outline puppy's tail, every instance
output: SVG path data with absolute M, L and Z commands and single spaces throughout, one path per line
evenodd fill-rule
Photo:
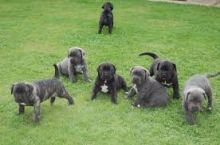
M 149 52 L 145 52 L 140 54 L 139 55 L 139 56 L 148 55 L 150 56 L 154 59 L 156 59 L 160 57 L 154 53 Z
M 220 75 L 220 72 L 213 74 L 206 74 L 205 76 L 208 78 L 216 77 L 216 76 Z
M 55 69 L 54 79 L 55 78 L 59 79 L 60 76 L 58 66 L 55 64 L 53 65 Z

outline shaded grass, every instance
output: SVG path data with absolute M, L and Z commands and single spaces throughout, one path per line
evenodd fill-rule
M 196 125 L 190 126 L 185 123 L 181 107 L 181 100 L 174 100 L 170 97 L 170 102 L 167 108 L 149 109 L 131 109 L 131 100 L 125 100 L 122 92 L 119 93 L 119 105 L 113 105 L 108 96 L 100 94 L 94 102 L 89 101 L 93 83 L 84 83 L 80 75 L 77 84 L 72 84 L 65 78 L 61 79 L 71 95 L 75 97 L 76 104 L 68 107 L 65 100 L 57 99 L 54 106 L 50 106 L 49 101 L 44 102 L 41 109 L 42 119 L 40 125 L 32 123 L 33 108 L 27 107 L 25 115 L 16 116 L 17 107 L 10 93 L 10 87 L 12 83 L 25 80 L 30 81 L 53 77 L 53 69 L 52 64 L 61 60 L 67 53 L 68 47 L 79 46 L 85 49 L 91 79 L 94 81 L 96 76 L 96 67 L 102 62 L 109 61 L 115 64 L 117 68 L 117 73 L 123 75 L 130 86 L 129 69 L 135 65 L 141 65 L 148 67 L 152 62 L 151 58 L 136 56 L 142 51 L 153 51 L 163 58 L 167 58 L 177 63 L 181 91 L 186 79 L 193 74 L 219 71 L 220 38 L 220 12 L 218 8 L 160 3 L 155 3 L 142 0 L 138 1 L 113 1 L 114 6 L 115 25 L 112 36 L 108 35 L 106 31 L 102 35 L 97 35 L 97 24 L 101 10 L 102 1 L 79 0 L 75 1 L 29 1 L 25 0 L 19 1 L 6 1 L 0 0 L 0 7 L 0 77 L 0 103 L 0 144 L 58 144 L 156 144 L 219 144 L 220 101 L 219 96 L 220 92 L 218 88 L 220 82 L 219 78 L 210 79 L 213 87 L 214 109 L 212 113 L 205 112 L 199 113 Z

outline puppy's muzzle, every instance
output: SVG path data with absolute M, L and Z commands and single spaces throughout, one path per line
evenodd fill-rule
M 191 109 L 192 112 L 198 112 L 200 110 L 198 106 L 193 106 Z
M 141 82 L 141 78 L 137 76 L 132 76 L 132 83 L 135 84 L 140 84 Z

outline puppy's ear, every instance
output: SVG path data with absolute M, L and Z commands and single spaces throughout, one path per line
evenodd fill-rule
M 105 3 L 104 3 L 101 8 L 104 9 Z
M 186 99 L 184 101 L 184 107 L 187 112 L 188 110 L 188 97 L 190 93 L 189 91 L 186 96 Z
M 116 73 L 116 69 L 115 65 L 112 65 L 113 69 L 113 73 L 115 74 Z
M 101 66 L 100 64 L 97 68 L 98 76 L 99 78 L 100 76 L 100 72 Z
M 81 58 L 83 58 L 84 55 L 85 57 L 85 51 L 83 49 L 79 49 L 79 50 L 81 54 Z
M 28 90 L 27 90 L 31 96 L 31 93 L 32 95 L 33 89 L 34 89 L 32 85 L 28 84 L 27 83 Z
M 11 95 L 13 93 L 15 84 L 12 84 L 11 89 Z
M 110 2 L 110 6 L 111 10 L 113 10 L 113 6 Z
M 158 63 L 157 67 L 157 71 L 158 69 L 159 71 L 160 63 Z
M 144 69 L 145 73 L 145 80 L 147 80 L 150 74 L 148 70 Z
M 173 63 L 173 67 L 176 72 L 176 65 L 177 64 Z

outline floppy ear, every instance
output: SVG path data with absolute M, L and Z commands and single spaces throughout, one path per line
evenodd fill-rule
M 149 73 L 146 69 L 144 69 L 145 73 L 145 80 L 147 80 L 147 78 L 148 78 L 150 74 Z
M 110 2 L 110 6 L 111 10 L 113 10 L 113 6 Z
M 101 66 L 100 64 L 97 68 L 98 76 L 99 78 L 100 76 L 100 70 Z
M 32 85 L 28 84 L 27 85 L 29 94 L 32 94 L 33 90 L 34 89 Z
M 104 3 L 101 8 L 104 9 L 105 3 Z
M 160 63 L 158 63 L 157 68 L 158 71 L 159 69 Z
M 13 93 L 15 84 L 14 83 L 11 87 L 11 95 Z
M 185 110 L 189 111 L 188 110 L 188 97 L 190 93 L 189 91 L 186 96 L 186 99 L 184 101 L 184 106 Z
M 176 72 L 176 65 L 177 64 L 173 63 L 173 67 Z
M 82 59 L 85 54 L 85 51 L 83 49 L 79 49 L 79 50 L 81 54 L 81 57 Z
M 116 73 L 116 69 L 115 65 L 112 65 L 114 74 Z

